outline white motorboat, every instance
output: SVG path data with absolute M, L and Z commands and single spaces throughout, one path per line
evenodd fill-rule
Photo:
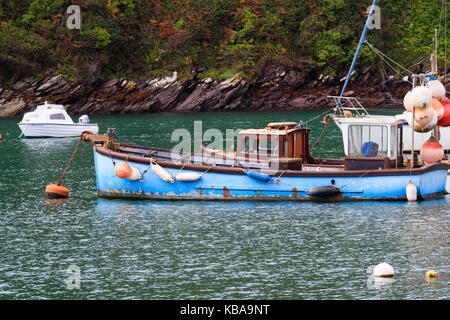
M 90 131 L 94 133 L 98 133 L 98 124 L 89 124 L 89 118 L 86 114 L 81 116 L 78 123 L 74 123 L 70 116 L 67 113 L 63 105 L 51 104 L 45 103 L 44 105 L 40 105 L 34 110 L 36 111 L 26 113 L 21 121 L 18 125 L 21 130 L 24 137 L 31 138 L 58 137 L 73 137 L 80 136 L 83 131 Z

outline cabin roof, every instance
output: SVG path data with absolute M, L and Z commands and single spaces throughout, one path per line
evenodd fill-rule
M 64 111 L 65 111 L 65 107 L 63 105 L 49 104 L 43 104 L 45 105 L 41 105 L 37 106 L 36 110 L 34 111 L 40 111 L 40 112 L 49 110 Z
M 267 129 L 248 129 L 242 130 L 238 133 L 241 135 L 281 135 L 283 136 L 300 130 L 301 128 L 282 129 L 283 130 L 275 129 L 270 129 L 265 128 Z
M 370 117 L 354 117 L 348 118 L 340 117 L 336 117 L 335 120 L 342 124 L 342 123 L 351 124 L 362 124 L 360 125 L 369 124 L 375 124 L 386 125 L 401 124 L 405 121 L 402 119 L 400 119 L 394 116 L 375 116 L 371 115 Z

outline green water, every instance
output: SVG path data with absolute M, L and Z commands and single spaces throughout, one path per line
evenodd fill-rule
M 76 144 L 77 139 L 23 139 L 0 143 L 1 176 L 0 181 L 0 299 L 449 299 L 450 270 L 448 256 L 448 236 L 450 195 L 437 200 L 415 203 L 397 202 L 319 203 L 273 203 L 143 202 L 97 199 L 92 150 L 88 144 L 82 144 L 63 183 L 72 193 L 66 202 L 46 202 L 43 198 L 45 185 L 57 182 Z M 264 126 L 270 121 L 296 121 L 311 119 L 317 112 L 271 112 L 264 113 L 171 114 L 91 117 L 91 122 L 98 122 L 102 133 L 109 127 L 116 127 L 123 137 L 138 143 L 161 147 L 172 147 L 175 143 L 170 141 L 172 131 L 177 128 L 194 129 L 193 120 L 203 120 L 203 129 L 216 128 L 221 130 Z M 313 155 L 327 157 L 343 156 L 340 131 L 331 125 Z M 379 283 L 370 278 L 367 269 L 380 262 L 387 262 L 394 267 L 397 275 L 393 281 Z M 4 138 L 17 137 L 20 132 L 16 125 L 20 118 L 0 119 L 0 132 Z M 67 289 L 67 268 L 73 263 L 81 269 L 80 289 Z M 435 282 L 425 281 L 425 271 L 435 269 L 439 275 Z M 316 120 L 311 138 L 312 144 L 320 133 L 321 126 Z

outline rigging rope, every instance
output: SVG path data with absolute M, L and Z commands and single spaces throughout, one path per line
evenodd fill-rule
M 403 77 L 403 74 L 392 66 L 386 59 L 387 59 L 404 70 L 405 71 L 411 73 L 409 74 L 414 74 L 413 72 L 407 69 L 377 49 L 367 41 L 364 42 L 369 46 L 369 48 L 373 51 L 378 55 L 379 55 L 382 60 L 387 64 L 397 73 L 402 77 Z

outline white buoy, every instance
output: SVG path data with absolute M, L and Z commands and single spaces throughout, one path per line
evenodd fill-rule
M 408 91 L 404 97 L 404 99 L 403 101 L 405 109 L 409 112 L 412 112 L 412 106 L 413 108 L 411 97 L 412 93 L 412 89 Z
M 417 187 L 410 181 L 406 187 L 406 196 L 408 201 L 412 202 L 417 201 Z
M 428 107 L 431 104 L 432 100 L 432 94 L 431 90 L 427 87 L 423 86 L 418 86 L 413 89 L 413 90 L 411 94 L 411 101 L 414 108 L 420 109 L 424 109 Z
M 432 93 L 432 96 L 437 99 L 440 100 L 445 96 L 446 92 L 444 85 L 438 80 L 433 77 L 430 80 L 428 83 L 428 87 L 429 87 Z
M 151 166 L 152 172 L 156 174 L 158 176 L 163 180 L 169 183 L 174 183 L 174 180 L 171 174 L 158 164 L 152 163 Z
M 376 277 L 393 277 L 394 275 L 394 270 L 392 266 L 386 263 L 381 263 L 377 265 L 376 265 L 373 270 L 373 276 Z
M 131 180 L 133 180 L 134 181 L 142 179 L 142 176 L 138 169 L 134 168 L 135 167 L 130 166 L 131 170 L 131 175 L 126 179 Z
M 175 179 L 178 181 L 187 182 L 191 182 L 199 180 L 202 176 L 200 174 L 193 172 L 180 172 L 175 175 Z

